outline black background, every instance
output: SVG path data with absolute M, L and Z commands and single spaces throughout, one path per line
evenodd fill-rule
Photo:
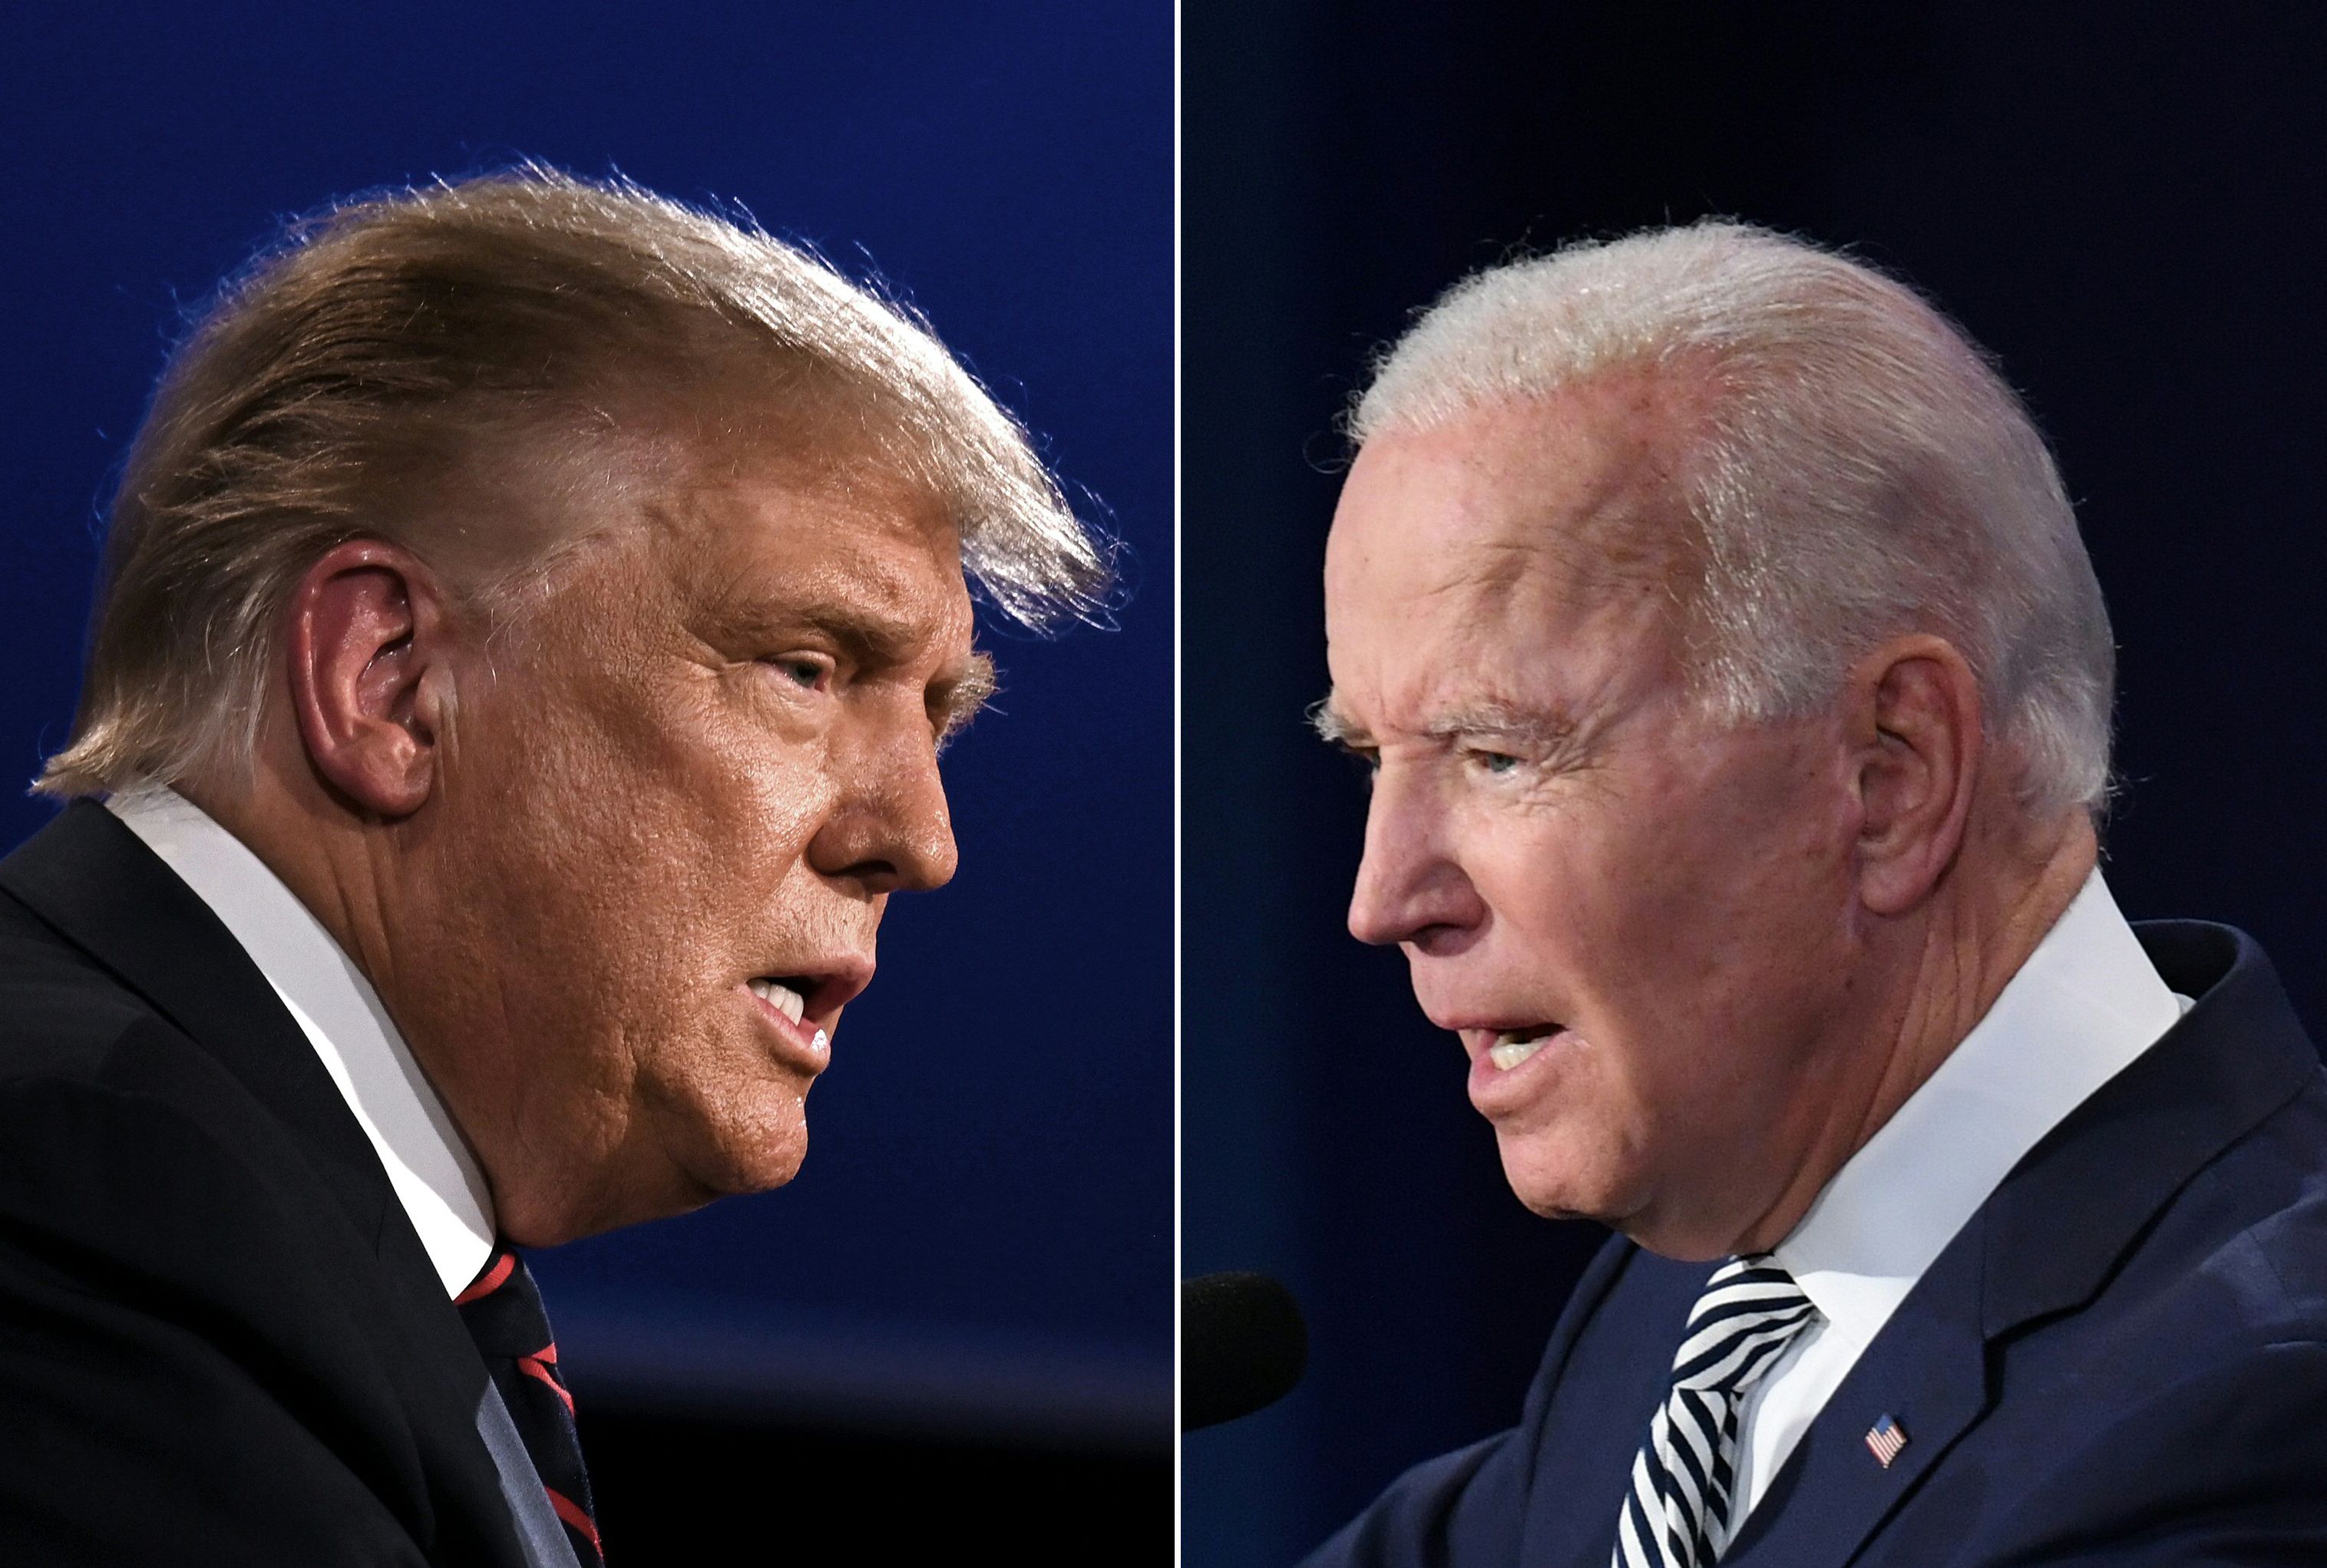
M 1312 1373 L 1279 1407 L 1186 1442 L 1183 1521 L 1190 1563 L 1282 1563 L 1310 1547 L 1408 1463 L 1507 1426 L 1565 1290 L 1600 1234 L 1528 1217 L 1503 1186 L 1490 1132 L 1466 1105 L 1460 1050 L 1417 1014 L 1397 954 L 1360 948 L 1340 928 L 1364 812 L 1361 784 L 1303 732 L 1300 712 L 1325 686 L 1316 570 L 1337 482 L 1332 423 L 1370 350 L 1455 278 L 1510 251 L 1717 211 L 1846 246 L 1923 287 L 2000 357 L 2060 452 L 2121 644 L 2117 766 L 2126 787 L 2107 831 L 2107 874 L 2129 915 L 2227 919 L 2260 937 L 2314 1030 L 2327 1020 L 2322 622 L 2322 325 L 2319 210 L 2327 163 L 2327 29 L 2315 7 L 1571 3 L 1460 6 L 1190 0 L 1184 9 L 1184 1262 L 1187 1273 L 1257 1266 L 1294 1283 L 1313 1321 Z

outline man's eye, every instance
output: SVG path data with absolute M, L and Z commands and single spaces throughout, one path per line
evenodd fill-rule
M 1516 771 L 1520 764 L 1520 759 L 1509 753 L 1487 751 L 1474 751 L 1472 754 L 1472 764 L 1482 771 L 1493 776 L 1501 776 Z
M 823 685 L 830 670 L 829 662 L 821 658 L 801 656 L 786 656 L 764 661 L 794 684 L 804 689 L 815 689 Z

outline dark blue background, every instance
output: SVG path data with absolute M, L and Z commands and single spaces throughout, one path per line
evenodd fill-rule
M 1863 249 L 1930 291 L 1999 355 L 2059 448 L 2122 645 L 2118 762 L 2128 789 L 2109 829 L 2108 877 L 2129 914 L 2227 919 L 2259 935 L 2314 1028 L 2327 1022 L 2327 655 L 2321 650 L 2327 323 L 2319 214 L 2327 182 L 2327 25 L 2317 7 L 1703 3 L 1553 0 L 1439 7 L 1372 0 L 1186 0 L 1184 51 L 1185 823 L 1184 1249 L 1187 1272 L 1257 1266 L 1291 1280 L 1310 1310 L 1313 1359 L 1304 1387 L 1260 1416 L 1189 1438 L 1182 1459 L 1187 1561 L 1226 1568 L 1292 1561 L 1415 1461 L 1507 1426 L 1575 1271 L 1601 1233 L 1528 1217 L 1503 1185 L 1489 1129 L 1467 1106 L 1460 1050 L 1420 1018 L 1397 954 L 1360 948 L 1341 929 L 1364 810 L 1360 780 L 1303 733 L 1300 713 L 1325 686 L 1317 569 L 1337 482 L 1331 424 L 1372 348 L 1454 279 L 1509 248 L 1722 210 Z
M 0 590 L 0 774 L 27 779 L 68 732 L 95 555 L 94 516 L 181 316 L 284 217 L 355 190 L 537 156 L 590 174 L 619 170 L 673 196 L 741 201 L 770 228 L 896 284 L 1038 434 L 1059 471 L 1130 546 L 1133 592 L 1117 630 L 997 640 L 1005 695 L 947 760 L 963 869 L 949 891 L 898 901 L 883 935 L 881 979 L 851 1013 L 811 1111 L 813 1151 L 792 1188 L 565 1249 L 537 1260 L 577 1386 L 629 1398 L 726 1405 L 732 1413 L 1110 1440 L 1153 1448 L 1168 1442 L 1172 1238 L 1172 14 L 1167 3 L 1126 5 L 529 5 L 12 6 L 0 46 L 0 295 L 7 321 L 0 435 L 11 542 Z M 22 837 L 49 808 L 0 791 L 0 841 Z

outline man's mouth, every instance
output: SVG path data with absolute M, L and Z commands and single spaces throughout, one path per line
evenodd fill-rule
M 871 981 L 874 966 L 871 959 L 844 955 L 818 960 L 818 969 L 784 972 L 771 970 L 744 982 L 754 997 L 795 1027 L 809 1031 L 832 1028 L 841 1009 L 862 992 Z
M 745 985 L 773 1024 L 775 1054 L 795 1069 L 810 1074 L 820 1072 L 829 1060 L 830 1031 L 841 1006 L 862 985 L 842 976 L 808 974 L 778 974 L 752 977 Z
M 812 977 L 793 975 L 753 978 L 748 984 L 754 995 L 783 1014 L 794 1024 L 800 1024 L 806 1006 L 806 997 L 816 983 Z
M 1499 1031 L 1487 1054 L 1497 1069 L 1503 1071 L 1512 1070 L 1533 1056 L 1555 1035 L 1560 1032 L 1564 1026 L 1557 1023 L 1544 1023 L 1516 1030 Z

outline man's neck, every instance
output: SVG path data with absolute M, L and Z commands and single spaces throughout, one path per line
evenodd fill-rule
M 1934 1073 L 1975 1027 L 2072 902 L 2097 864 L 2097 838 L 2080 812 L 2047 844 L 2014 847 L 2005 873 L 1995 871 L 1995 858 L 2009 854 L 2005 845 L 1974 845 L 1937 890 L 1917 919 L 1877 935 L 1871 970 L 1891 976 L 1854 1016 L 1827 1079 L 1816 1087 L 1821 1114 L 1780 1194 L 1731 1249 L 1739 1253 L 1768 1251 L 1792 1231 L 1829 1181 Z
M 273 733 L 262 738 L 261 752 L 248 779 L 227 789 L 197 776 L 174 782 L 171 787 L 248 846 L 313 914 L 394 1011 L 395 975 L 373 874 L 378 869 L 360 828 L 348 811 L 330 809 L 316 785 L 304 792 L 286 785 L 280 760 L 269 753 Z

